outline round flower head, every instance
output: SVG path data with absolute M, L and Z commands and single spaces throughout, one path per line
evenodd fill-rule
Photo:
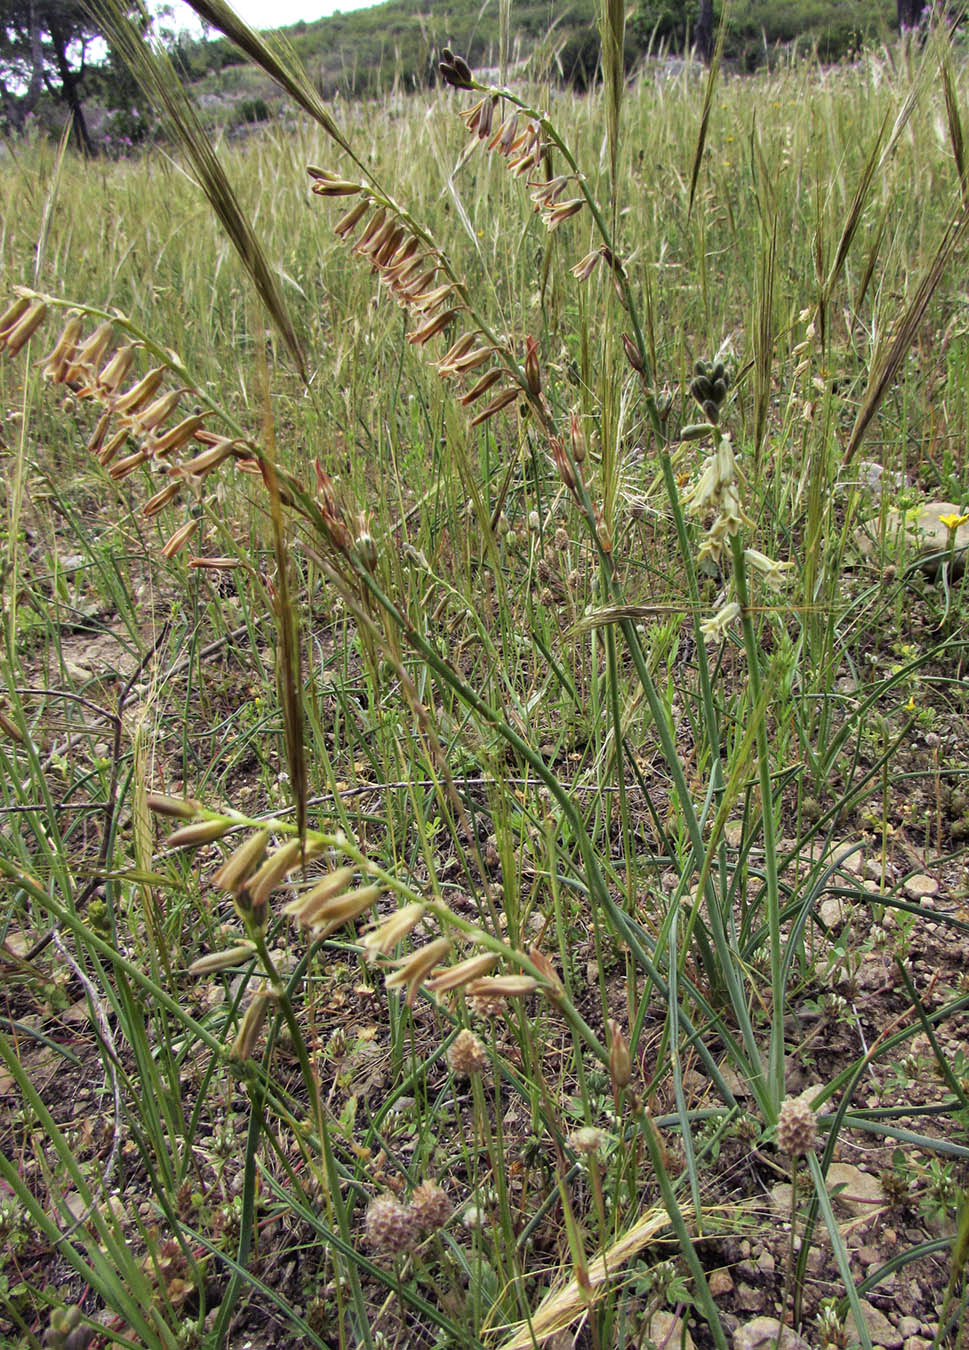
M 444 1226 L 453 1212 L 453 1206 L 445 1190 L 434 1181 L 425 1181 L 416 1188 L 411 1198 L 411 1211 L 418 1226 L 423 1233 L 438 1230 Z
M 467 1077 L 482 1073 L 489 1063 L 488 1055 L 480 1039 L 471 1030 L 463 1029 L 457 1035 L 447 1053 L 448 1063 L 453 1073 L 458 1077 Z
M 410 1251 L 416 1246 L 420 1233 L 419 1225 L 412 1210 L 404 1206 L 392 1195 L 388 1194 L 377 1198 L 369 1205 L 364 1218 L 364 1233 L 367 1244 L 374 1250 L 382 1254 L 393 1255 Z
M 575 1131 L 570 1137 L 570 1143 L 575 1150 L 582 1155 L 590 1156 L 598 1152 L 606 1142 L 606 1135 L 601 1129 L 591 1126 L 585 1126 Z
M 779 1148 L 792 1157 L 802 1156 L 815 1146 L 817 1117 L 806 1101 L 800 1097 L 788 1097 L 781 1105 L 777 1124 L 776 1141 Z

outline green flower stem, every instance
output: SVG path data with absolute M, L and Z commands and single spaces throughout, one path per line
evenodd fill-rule
M 488 96 L 504 98 L 521 112 L 538 122 L 574 174 L 600 236 L 616 263 L 614 268 L 634 330 L 636 345 L 646 373 L 650 372 L 650 363 L 636 303 L 626 274 L 618 260 L 607 223 L 571 151 L 549 118 L 507 90 L 472 82 L 472 88 Z M 633 622 L 625 620 L 619 624 L 648 702 L 658 737 L 680 801 L 698 868 L 703 869 L 706 854 L 700 821 L 695 811 L 674 741 L 667 726 L 662 703 L 647 666 Z M 762 1097 L 757 1085 L 762 1080 L 762 1068 L 745 995 L 728 942 L 714 887 L 709 875 L 705 887 L 708 918 L 724 982 L 741 1029 L 755 1093 Z M 663 474 L 675 522 L 680 550 L 688 575 L 695 634 L 702 649 L 699 631 L 699 595 L 692 555 L 666 444 L 666 437 L 653 397 L 647 396 L 647 411 L 663 451 Z M 701 698 L 711 753 L 714 791 L 719 790 L 722 773 L 718 755 L 719 731 L 705 658 L 701 655 Z M 622 599 L 612 558 L 602 548 L 597 537 L 594 509 L 580 473 L 576 472 L 577 494 L 592 537 L 596 539 L 603 575 L 614 603 Z M 554 423 L 540 399 L 531 396 L 517 363 L 512 362 L 513 371 L 549 436 L 555 432 Z M 773 1119 L 777 1106 L 768 1095 L 760 1103 L 768 1119 Z M 704 935 L 697 929 L 697 939 L 702 948 Z
M 717 1307 L 714 1301 L 690 1233 L 679 1205 L 665 1165 L 661 1144 L 654 1122 L 642 1106 L 639 1112 L 642 1135 L 646 1143 L 655 1176 L 660 1188 L 662 1199 L 685 1261 L 694 1279 L 697 1303 L 702 1310 L 718 1350 L 729 1350 Z
M 534 108 L 510 90 L 481 84 L 476 81 L 472 85 L 473 89 L 505 100 L 536 122 L 562 156 L 575 178 L 579 189 L 589 208 L 599 234 L 615 261 L 614 272 L 622 292 L 624 304 L 633 327 L 637 350 L 643 363 L 646 383 L 650 383 L 653 379 L 649 355 L 628 277 L 613 246 L 611 234 L 599 206 L 569 147 L 547 115 Z M 654 400 L 647 399 L 647 409 L 654 429 L 661 434 L 660 421 Z
M 669 986 L 643 944 L 641 930 L 610 894 L 591 841 L 572 799 L 538 753 L 474 690 L 458 674 L 412 626 L 369 574 L 358 568 L 358 575 L 375 599 L 399 627 L 407 641 L 437 675 L 532 767 L 558 803 L 576 841 L 589 885 L 590 899 L 605 910 L 618 933 L 626 943 L 634 960 L 663 998 L 669 998 Z M 680 1012 L 682 1024 L 726 1103 L 733 1106 L 734 1099 L 712 1055 L 684 1012 Z M 755 1056 L 749 1063 L 759 1065 L 759 1057 L 746 1005 L 730 962 L 724 978 L 734 978 L 736 996 L 735 1013 L 744 1031 L 745 1049 L 749 1058 L 752 1050 Z M 658 704 L 658 697 L 640 650 L 641 668 Z M 673 745 L 664 718 L 659 721 L 658 730 L 666 734 L 666 747 Z M 673 767 L 677 768 L 685 792 L 685 779 L 673 746 Z M 762 1079 L 755 1074 L 751 1088 L 757 1094 Z M 692 809 L 687 795 L 686 812 Z
M 784 986 L 778 975 L 783 968 L 775 823 L 769 752 L 765 719 L 760 716 L 757 723 L 756 740 L 760 781 L 767 919 L 771 971 L 775 972 L 771 992 L 771 1030 L 768 1061 L 768 1099 L 770 1104 L 769 1123 L 774 1121 L 784 1094 L 785 1069 L 784 1054 Z M 759 651 L 752 621 L 743 544 L 738 532 L 731 537 L 734 584 L 741 611 L 741 621 L 751 693 L 751 706 L 757 709 L 762 697 L 762 686 L 759 662 Z
M 552 989 L 546 978 L 525 953 L 511 947 L 481 927 L 457 914 L 442 901 L 424 896 L 372 861 L 342 831 L 332 835 L 311 830 L 306 833 L 314 842 L 340 852 L 381 885 L 399 895 L 408 903 L 419 903 L 444 926 L 456 929 L 473 944 L 497 955 L 518 967 L 521 972 L 535 979 L 575 1032 L 607 1067 L 609 1062 L 609 1052 L 577 1010 L 565 990 Z M 295 836 L 297 829 L 295 823 L 279 820 L 242 819 L 236 815 L 230 817 L 204 809 L 199 818 L 231 821 L 233 825 L 273 830 Z M 273 981 L 274 988 L 282 991 L 284 987 L 269 957 L 264 937 L 256 930 L 247 934 L 256 945 L 268 978 Z M 285 1019 L 287 1007 L 292 1013 L 291 1002 L 283 992 L 277 996 Z M 308 1063 L 304 1067 L 301 1061 L 304 1076 L 310 1071 Z
M 254 943 L 291 1038 L 308 1095 L 314 1120 L 319 1130 L 331 1204 L 336 1213 L 340 1236 L 348 1247 L 352 1246 L 352 1235 L 328 1128 L 324 1104 L 320 1098 L 318 1084 L 309 1060 L 306 1044 L 285 985 L 272 960 L 263 931 L 259 925 L 246 921 L 247 934 Z M 373 1343 L 367 1307 L 355 1262 L 349 1260 L 345 1266 L 359 1331 L 366 1346 L 372 1350 Z
M 732 1009 L 741 1029 L 751 1087 L 767 1120 L 773 1120 L 777 1112 L 765 1090 L 762 1065 L 744 990 L 727 936 L 710 870 L 703 865 L 706 855 L 701 823 L 695 809 L 674 738 L 667 723 L 664 705 L 649 669 L 635 625 L 630 618 L 621 618 L 618 622 L 648 704 L 656 733 L 682 810 L 697 868 L 706 873 L 704 889 L 708 919 L 718 958 L 718 969 L 727 987 Z M 622 601 L 612 557 L 603 549 L 596 532 L 594 509 L 582 477 L 576 473 L 577 495 L 598 551 L 601 565 L 614 603 Z M 532 757 L 542 767 L 539 772 L 546 771 L 540 757 Z M 708 704 L 712 714 L 712 693 Z M 677 509 L 679 504 L 673 484 Z
M 932 1350 L 941 1344 L 941 1338 L 945 1333 L 946 1327 L 953 1324 L 950 1320 L 950 1313 L 959 1288 L 960 1281 L 964 1281 L 969 1257 L 969 1192 L 963 1191 L 956 1234 L 953 1239 L 950 1261 L 950 1271 L 939 1314 L 939 1326 L 932 1343 Z M 964 1286 L 963 1299 L 964 1308 L 966 1295 Z
M 841 1276 L 844 1282 L 848 1302 L 853 1312 L 856 1332 L 863 1350 L 872 1350 L 872 1343 L 865 1323 L 848 1256 L 826 1187 L 824 1173 L 816 1153 L 812 1148 L 805 1156 L 813 1179 L 817 1201 L 823 1215 Z
M 538 123 L 568 165 L 587 204 L 600 237 L 616 263 L 615 272 L 634 333 L 635 344 L 644 368 L 643 383 L 645 389 L 653 379 L 650 359 L 639 316 L 639 308 L 627 275 L 619 259 L 613 235 L 570 148 L 548 116 L 528 104 L 509 90 L 474 82 L 472 87 L 481 92 L 504 99 Z M 686 570 L 694 623 L 694 634 L 700 654 L 699 664 L 702 700 L 712 754 L 718 776 L 720 772 L 716 750 L 719 744 L 718 721 L 714 707 L 702 637 L 699 631 L 700 597 L 690 544 L 668 451 L 668 440 L 653 396 L 647 392 L 646 409 L 660 448 L 663 478 L 673 515 L 680 555 Z M 588 518 L 594 530 L 594 517 L 588 512 L 591 504 L 587 501 L 585 505 Z M 614 574 L 610 568 L 611 589 L 615 600 Z

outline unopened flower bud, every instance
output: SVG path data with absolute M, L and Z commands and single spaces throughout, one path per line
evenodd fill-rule
M 609 1018 L 609 1069 L 614 1090 L 619 1091 L 629 1085 L 632 1077 L 631 1057 L 628 1044 L 617 1021 Z
M 611 554 L 613 547 L 613 543 L 611 531 L 605 521 L 599 508 L 595 508 L 595 523 L 596 535 L 600 546 L 605 554 Z
M 375 543 L 363 517 L 360 519 L 360 531 L 355 540 L 355 546 L 358 559 L 365 569 L 372 574 L 376 571 L 378 560 L 378 553 Z
M 240 888 L 261 863 L 265 854 L 270 836 L 269 830 L 261 830 L 242 843 L 218 869 L 211 880 L 214 888 L 227 892 L 232 892 Z
M 230 1052 L 230 1059 L 244 1061 L 251 1058 L 263 1025 L 270 1000 L 272 996 L 267 989 L 261 988 L 254 996 L 246 1011 Z
M 216 972 L 242 963 L 251 959 L 256 950 L 254 944 L 250 942 L 244 942 L 230 948 L 217 952 L 209 953 L 193 962 L 188 968 L 188 974 L 193 975 L 199 975 Z
M 570 431 L 572 455 L 576 464 L 581 465 L 586 457 L 586 439 L 577 413 L 573 412 L 570 418 Z
M 146 804 L 149 810 L 155 814 L 178 819 L 193 820 L 198 814 L 202 808 L 202 803 L 190 798 L 179 798 L 166 794 L 149 791 L 146 795 Z
M 465 60 L 454 53 L 448 48 L 443 48 L 438 69 L 444 81 L 452 87 L 460 89 L 470 89 L 473 84 L 473 77 L 470 68 Z
M 633 370 L 638 374 L 643 375 L 645 372 L 645 367 L 638 348 L 629 336 L 624 333 L 622 336 L 622 340 L 626 356 L 629 363 Z
M 526 343 L 526 354 L 524 366 L 527 386 L 531 394 L 536 397 L 541 393 L 541 378 L 538 357 L 538 345 L 534 338 L 528 337 Z
M 47 308 L 45 303 L 35 299 L 13 326 L 0 334 L 0 343 L 4 343 L 10 355 L 16 355 L 30 339 L 46 318 Z
M 224 819 L 201 821 L 187 825 L 176 831 L 168 838 L 166 847 L 175 849 L 194 846 L 211 842 L 220 838 L 232 828 L 232 822 Z

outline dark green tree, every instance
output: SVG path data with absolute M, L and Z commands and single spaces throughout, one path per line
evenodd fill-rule
M 0 0 L 0 116 L 7 125 L 19 130 L 44 93 L 65 104 L 70 113 L 73 133 L 79 149 L 86 155 L 94 152 L 82 105 L 84 82 L 92 52 L 101 60 L 104 52 L 97 24 L 82 0 Z
M 897 0 L 897 15 L 899 30 L 917 28 L 926 6 L 926 0 Z
M 709 64 L 713 54 L 714 42 L 714 15 L 713 0 L 700 0 L 695 33 L 695 38 L 697 50 L 702 60 Z
M 666 42 L 673 51 L 682 51 L 688 41 L 703 59 L 708 62 L 713 52 L 716 16 L 713 0 L 640 0 L 632 25 L 640 41 L 645 44 L 651 40 Z

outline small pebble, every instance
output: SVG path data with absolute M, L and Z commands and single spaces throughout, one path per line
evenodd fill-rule
M 909 896 L 914 899 L 935 895 L 939 889 L 939 884 L 936 879 L 925 874 L 915 874 L 907 879 L 904 884 L 904 889 Z
M 729 1272 L 723 1267 L 712 1272 L 708 1278 L 708 1283 L 711 1294 L 715 1297 L 720 1297 L 730 1293 L 734 1288 L 734 1282 Z M 918 1323 L 914 1330 L 918 1331 Z

